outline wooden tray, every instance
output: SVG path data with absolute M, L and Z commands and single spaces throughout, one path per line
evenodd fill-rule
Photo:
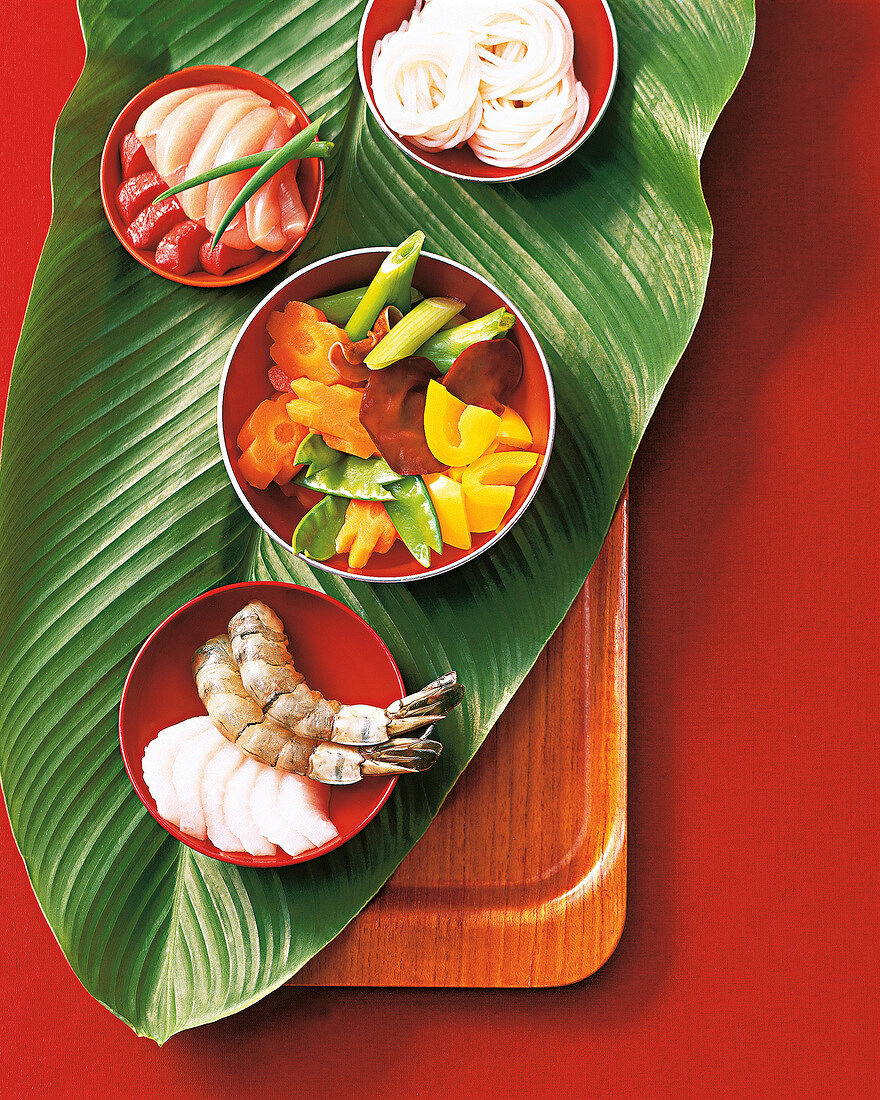
M 437 818 L 380 893 L 341 934 L 293 978 L 291 984 L 311 986 L 534 987 L 560 985 L 583 979 L 601 966 L 616 946 L 624 921 L 626 882 L 626 766 L 627 494 L 625 489 L 603 548 L 580 595 L 506 711 L 450 795 Z

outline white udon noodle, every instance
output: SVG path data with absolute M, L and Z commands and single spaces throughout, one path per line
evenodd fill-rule
M 556 155 L 579 134 L 590 110 L 587 92 L 574 76 L 573 64 L 574 40 L 569 20 L 556 0 L 424 0 L 406 23 L 376 43 L 372 59 L 372 90 L 381 116 L 392 131 L 425 149 L 442 150 L 468 143 L 479 159 L 502 168 L 531 167 Z

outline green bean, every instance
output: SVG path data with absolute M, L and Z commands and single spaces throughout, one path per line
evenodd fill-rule
M 266 150 L 215 166 L 170 188 L 153 200 L 153 205 L 167 198 L 199 185 L 235 172 L 261 166 L 268 162 L 277 150 Z M 300 159 L 327 157 L 334 147 L 332 142 L 313 141 L 300 155 Z
M 464 302 L 454 298 L 436 297 L 423 300 L 395 325 L 389 332 L 366 356 L 364 362 L 370 369 L 379 369 L 413 354 L 450 319 L 464 308 Z
M 508 331 L 514 323 L 515 317 L 502 307 L 495 311 L 480 318 L 457 326 L 439 331 L 413 353 L 430 359 L 444 373 L 449 369 L 457 356 L 474 342 L 489 340 Z
M 403 313 L 408 310 L 412 277 L 425 237 L 421 231 L 417 231 L 392 250 L 383 261 L 345 327 L 349 338 L 355 342 L 365 337 L 386 305 L 395 305 Z
M 262 185 L 289 162 L 300 157 L 312 141 L 325 117 L 324 114 L 297 134 L 281 148 L 273 152 L 272 156 L 247 182 L 233 201 L 221 220 L 212 240 L 210 250 L 214 248 L 235 216 Z

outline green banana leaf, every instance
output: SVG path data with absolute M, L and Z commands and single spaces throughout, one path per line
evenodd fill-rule
M 463 185 L 415 166 L 367 119 L 356 76 L 355 40 L 363 3 L 278 0 L 231 4 L 216 0 L 80 0 L 89 60 L 58 125 L 53 166 L 54 217 L 30 301 L 12 380 L 2 459 L 0 768 L 12 826 L 37 896 L 62 949 L 88 991 L 137 1031 L 161 1042 L 177 1031 L 239 1011 L 285 981 L 354 917 L 417 841 L 570 605 L 597 554 L 646 423 L 696 323 L 708 274 L 712 229 L 699 184 L 699 159 L 708 134 L 746 64 L 754 28 L 753 0 L 612 0 L 621 45 L 620 74 L 610 111 L 580 152 L 551 173 L 514 185 Z M 253 527 L 226 480 L 216 439 L 215 402 L 220 369 L 240 322 L 282 274 L 342 248 L 399 242 L 417 227 L 425 230 L 428 248 L 478 269 L 515 301 L 542 338 L 554 374 L 560 419 L 550 471 L 527 516 L 492 551 L 447 577 L 407 585 L 348 584 L 282 553 Z M 123 681 L 137 647 L 163 617 L 204 589 L 247 577 L 287 579 L 325 590 L 364 616 L 388 643 L 409 685 L 416 686 L 447 666 L 457 669 L 468 690 L 467 704 L 442 727 L 445 751 L 435 770 L 398 784 L 389 805 L 359 837 L 323 859 L 274 872 L 242 869 L 200 856 L 165 833 L 144 810 L 126 778 L 117 744 L 116 715 Z M 322 135 L 337 141 L 318 225 L 287 270 L 242 287 L 212 293 L 173 284 L 146 272 L 121 249 L 105 222 L 96 185 L 102 141 L 120 107 L 143 85 L 170 70 L 201 62 L 237 64 L 262 72 L 292 91 L 310 113 L 330 112 Z

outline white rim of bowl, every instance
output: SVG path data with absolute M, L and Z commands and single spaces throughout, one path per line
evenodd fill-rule
M 516 182 L 530 178 L 556 167 L 576 151 L 595 130 L 608 108 L 616 83 L 619 64 L 619 45 L 615 22 L 607 0 L 600 0 L 607 17 L 612 38 L 612 72 L 608 90 L 594 121 L 575 142 L 546 162 L 528 170 L 506 175 L 489 177 L 458 172 L 436 165 L 424 159 L 403 142 L 400 136 L 390 129 L 374 105 L 366 80 L 363 63 L 363 39 L 367 19 L 372 8 L 380 0 L 369 0 L 360 23 L 357 44 L 357 59 L 359 78 L 365 101 L 371 113 L 383 131 L 401 151 L 413 160 L 430 170 L 458 180 L 488 184 Z
M 280 546 L 312 567 L 349 579 L 377 583 L 406 583 L 438 576 L 469 563 L 489 549 L 508 532 L 525 512 L 543 481 L 549 462 L 555 436 L 556 414 L 555 392 L 547 359 L 533 330 L 500 290 L 475 271 L 446 257 L 430 252 L 421 252 L 423 256 L 440 261 L 475 278 L 501 299 L 534 343 L 547 383 L 550 411 L 547 444 L 535 482 L 518 509 L 495 535 L 482 546 L 454 562 L 403 576 L 371 575 L 338 568 L 296 552 L 260 517 L 244 494 L 237 480 L 225 443 L 222 409 L 227 380 L 234 355 L 245 332 L 265 305 L 288 285 L 307 273 L 332 261 L 363 255 L 386 256 L 392 248 L 370 247 L 338 253 L 314 262 L 282 281 L 257 304 L 243 323 L 227 355 L 219 383 L 217 406 L 217 425 L 220 448 L 228 477 L 239 498 L 255 522 Z

